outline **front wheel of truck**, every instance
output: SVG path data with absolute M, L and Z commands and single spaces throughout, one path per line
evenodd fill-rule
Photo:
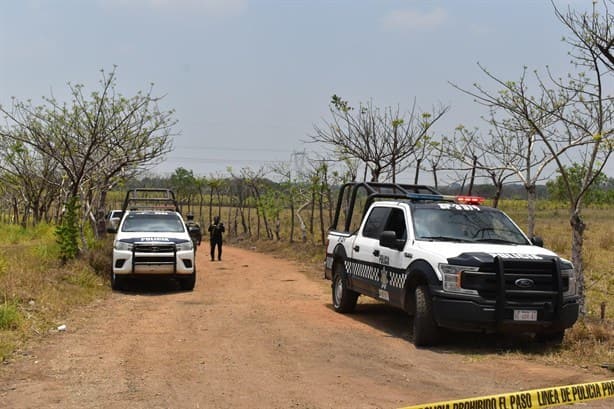
M 359 294 L 351 290 L 346 287 L 346 281 L 344 275 L 340 273 L 336 273 L 333 278 L 332 291 L 332 300 L 334 311 L 341 313 L 347 313 L 352 312 L 355 308 Z
M 193 272 L 193 273 L 187 276 L 179 278 L 179 282 L 180 286 L 183 291 L 193 291 L 194 287 L 195 287 L 196 277 L 196 271 Z
M 548 343 L 555 345 L 559 345 L 563 342 L 565 330 L 559 330 L 557 331 L 541 333 L 536 334 L 536 340 L 541 342 Z
M 111 289 L 115 291 L 122 290 L 124 285 L 124 277 L 123 277 L 112 272 L 111 275 Z
M 432 300 L 427 285 L 418 285 L 415 290 L 415 312 L 413 324 L 413 342 L 417 347 L 435 345 L 439 339 L 439 329 L 434 318 L 433 311 Z

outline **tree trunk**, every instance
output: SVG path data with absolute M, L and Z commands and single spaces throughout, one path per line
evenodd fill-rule
M 473 159 L 473 161 L 471 173 L 470 183 L 467 195 L 471 196 L 475 180 L 476 166 L 477 162 L 477 158 L 474 154 Z
M 209 223 L 212 223 L 213 221 L 213 216 L 212 212 L 213 204 L 213 189 L 210 190 L 209 207 Z
M 583 260 L 583 236 L 586 226 L 586 225 L 582 219 L 578 209 L 573 209 L 570 219 L 570 223 L 572 228 L 572 262 L 576 271 L 577 285 L 577 294 L 580 300 L 580 311 L 581 315 L 586 315 L 586 309 L 584 287 Z
M 437 168 L 435 167 L 433 167 L 432 170 L 434 182 L 434 186 L 435 190 L 438 190 L 438 183 L 437 172 Z
M 204 224 L 202 219 L 203 215 L 204 196 L 200 190 L 199 188 L 199 213 L 200 223 L 203 224 Z
M 233 207 L 229 205 L 227 209 L 227 224 L 229 229 L 228 236 L 232 236 L 233 230 L 233 226 L 231 222 L 232 218 L 232 211 Z M 235 232 L 237 231 L 235 230 L 234 230 Z
M 527 192 L 527 232 L 529 237 L 532 238 L 535 234 L 535 222 L 536 202 L 537 198 L 536 197 L 536 188 L 535 184 L 531 184 L 526 186 Z
M 279 217 L 280 216 L 278 216 L 275 221 L 275 236 L 277 241 L 280 241 L 280 227 L 281 223 Z
M 221 217 L 222 210 L 221 193 L 219 189 L 216 192 L 216 194 L 218 202 L 218 215 Z
M 421 159 L 417 159 L 416 164 L 416 168 L 414 178 L 414 184 L 418 184 L 419 176 L 420 173 Z
M 310 215 L 309 228 L 309 232 L 312 236 L 313 238 L 314 230 L 314 221 L 315 213 L 316 193 L 315 186 L 312 186 L 311 202 Z
M 248 214 L 247 216 L 247 220 L 248 236 L 251 237 L 252 235 L 251 216 L 251 208 L 248 204 L 247 209 Z
M 319 209 L 320 228 L 321 244 L 323 245 L 325 244 L 326 234 L 326 229 L 324 225 L 323 202 L 323 192 L 321 191 L 319 195 L 319 201 L 318 205 Z
M 292 197 L 290 200 L 290 213 L 291 211 L 290 220 L 290 236 L 289 240 L 292 244 L 294 241 L 295 218 L 295 209 L 293 199 Z
M 503 186 L 503 184 L 499 182 L 497 182 L 493 185 L 495 185 L 495 194 L 493 200 L 493 207 L 496 208 L 497 208 L 499 203 L 502 192 Z
M 16 198 L 13 198 L 12 204 L 13 212 L 13 218 L 12 223 L 14 224 L 18 224 L 19 220 L 19 213 L 20 215 L 19 209 L 18 202 Z

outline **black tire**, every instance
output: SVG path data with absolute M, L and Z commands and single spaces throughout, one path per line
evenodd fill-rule
M 439 340 L 439 328 L 436 323 L 433 313 L 432 300 L 427 285 L 418 285 L 415 290 L 415 313 L 413 323 L 413 344 L 419 347 L 435 345 Z
M 346 280 L 343 274 L 337 273 L 333 276 L 332 291 L 332 304 L 335 311 L 341 313 L 349 313 L 354 311 L 359 294 L 356 292 L 348 289 Z
M 559 345 L 563 342 L 565 330 L 557 330 L 559 331 L 540 333 L 536 334 L 536 339 L 541 342 L 548 343 L 555 345 Z
M 122 290 L 124 286 L 124 277 L 123 277 L 112 272 L 111 275 L 111 286 L 112 290 L 116 291 L 118 290 Z
M 179 278 L 179 282 L 180 286 L 183 291 L 193 291 L 193 290 L 195 286 L 196 278 L 196 272 L 195 272 L 190 275 L 186 277 L 181 277 Z

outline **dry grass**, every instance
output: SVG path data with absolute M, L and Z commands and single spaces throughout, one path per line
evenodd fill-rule
M 108 293 L 108 288 L 103 277 L 95 272 L 86 260 L 78 260 L 62 266 L 58 261 L 58 251 L 52 227 L 42 226 L 33 231 L 26 231 L 15 226 L 3 226 L 3 238 L 11 237 L 3 243 L 8 243 L 0 246 L 0 361 L 6 358 L 25 341 L 32 337 L 41 336 L 56 328 L 71 309 L 88 303 Z
M 614 208 L 590 208 L 583 211 L 583 216 L 587 227 L 585 232 L 583 254 L 586 298 L 589 319 L 601 319 L 602 304 L 605 303 L 605 317 L 610 321 L 614 320 L 614 303 L 612 303 L 614 292 Z M 545 246 L 565 258 L 571 259 L 571 246 L 572 230 L 569 222 L 568 211 L 564 206 L 545 202 L 539 206 L 536 225 L 536 234 L 544 239 Z M 524 202 L 504 202 L 502 207 L 524 230 L 526 227 Z

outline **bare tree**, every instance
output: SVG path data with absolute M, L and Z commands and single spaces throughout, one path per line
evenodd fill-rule
M 518 81 L 505 81 L 498 78 L 481 65 L 479 66 L 483 73 L 500 88 L 493 92 L 478 84 L 474 84 L 474 91 L 463 89 L 452 83 L 458 89 L 474 97 L 475 101 L 489 108 L 489 116 L 487 121 L 499 141 L 506 138 L 512 138 L 504 146 L 513 147 L 512 152 L 521 156 L 508 156 L 506 150 L 494 151 L 501 162 L 514 169 L 527 190 L 528 222 L 528 232 L 531 237 L 534 233 L 535 222 L 536 183 L 544 177 L 548 165 L 564 154 L 574 146 L 578 146 L 587 142 L 581 139 L 570 140 L 568 144 L 562 140 L 556 127 L 558 120 L 557 113 L 570 107 L 575 96 L 557 88 L 551 89 L 536 72 L 537 92 L 531 94 L 527 77 L 527 67 L 525 67 Z M 556 149 L 552 152 L 545 147 L 544 140 L 557 140 Z M 519 157 L 523 157 L 524 163 L 516 161 Z
M 581 216 L 584 195 L 604 168 L 614 148 L 612 121 L 614 117 L 614 102 L 611 95 L 607 94 L 605 82 L 612 71 L 604 63 L 601 50 L 584 31 L 586 21 L 600 22 L 602 15 L 594 8 L 592 13 L 575 13 L 571 11 L 564 15 L 557 10 L 557 15 L 570 30 L 573 36 L 568 42 L 572 47 L 571 55 L 577 69 L 564 80 L 556 77 L 548 70 L 545 78 L 535 73 L 536 95 L 531 94 L 525 78 L 526 67 L 519 83 L 501 80 L 482 68 L 483 72 L 500 87 L 497 91 L 489 91 L 476 83 L 473 91 L 463 90 L 501 116 L 491 116 L 491 125 L 513 135 L 535 136 L 535 147 L 555 165 L 567 188 L 570 205 L 570 223 L 572 227 L 572 260 L 578 274 L 578 292 L 581 298 L 581 310 L 585 312 L 583 262 L 582 255 L 585 224 Z M 570 163 L 578 163 L 587 170 L 579 190 L 573 189 L 569 175 Z
M 399 107 L 395 108 L 389 107 L 382 109 L 375 107 L 372 102 L 361 104 L 355 111 L 348 102 L 333 94 L 330 106 L 331 119 L 324 122 L 323 126 L 314 125 L 315 133 L 310 136 L 312 142 L 322 143 L 330 147 L 332 152 L 343 158 L 352 158 L 361 160 L 370 172 L 371 181 L 378 181 L 381 176 L 388 173 L 394 180 L 403 161 L 410 156 L 417 145 L 427 134 L 433 125 L 447 112 L 448 108 L 443 106 L 433 108 L 432 112 L 417 113 L 416 102 L 408 113 L 401 114 Z
M 564 39 L 572 48 L 571 54 L 575 62 L 585 61 L 590 65 L 584 65 L 590 69 L 594 64 L 593 58 L 597 58 L 604 68 L 610 72 L 614 71 L 614 15 L 611 10 L 614 6 L 614 0 L 593 1 L 592 12 L 580 12 L 568 7 L 566 11 L 557 8 L 555 2 L 551 0 L 556 15 L 563 24 L 569 29 L 572 36 Z M 590 58 L 587 58 L 586 50 L 590 50 Z
M 492 133 L 484 136 L 477 128 L 468 129 L 461 125 L 456 128 L 453 138 L 446 143 L 448 155 L 461 164 L 458 170 L 474 172 L 478 171 L 489 179 L 495 188 L 495 193 L 493 199 L 493 207 L 497 207 L 506 180 L 517 174 L 510 168 L 518 162 L 518 156 L 512 146 L 514 138 L 497 137 Z
M 176 122 L 172 117 L 174 111 L 161 111 L 157 106 L 162 97 L 153 97 L 151 85 L 147 93 L 139 92 L 130 99 L 116 92 L 116 77 L 114 68 L 109 74 L 101 70 L 100 90 L 86 96 L 82 85 L 68 84 L 72 99 L 70 103 L 61 103 L 53 97 L 44 98 L 45 106 L 35 106 L 30 102 L 20 102 L 14 99 L 10 109 L 0 105 L 0 110 L 7 119 L 9 126 L 0 130 L 1 135 L 28 146 L 55 161 L 68 183 L 66 197 L 78 197 L 85 202 L 84 217 L 91 217 L 94 205 L 91 201 L 95 191 L 106 191 L 119 179 L 131 175 L 135 171 L 153 165 L 172 149 L 172 128 Z M 82 245 L 86 244 L 83 236 Z
M 0 138 L 0 180 L 4 183 L 13 187 L 13 191 L 17 194 L 18 201 L 23 202 L 22 225 L 26 226 L 30 215 L 32 216 L 32 223 L 36 224 L 42 220 L 50 220 L 49 212 L 54 203 L 58 206 L 57 199 L 61 185 L 61 179 L 57 169 L 58 165 L 48 157 L 25 145 L 7 138 Z

